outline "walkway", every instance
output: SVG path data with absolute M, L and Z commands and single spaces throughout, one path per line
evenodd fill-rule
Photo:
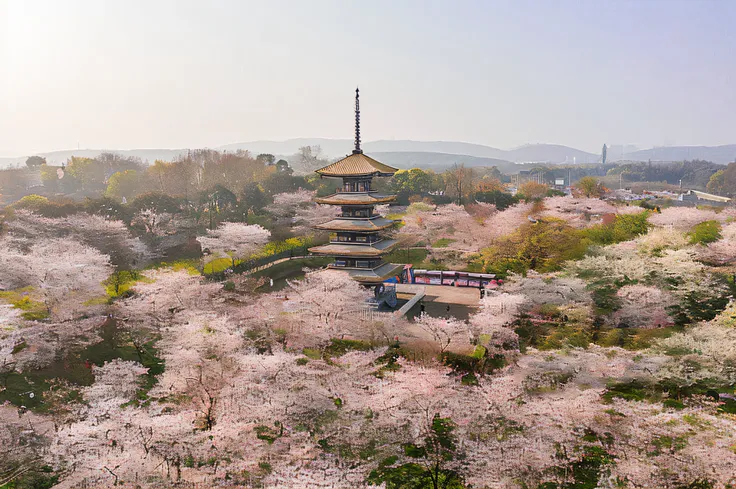
M 435 285 L 425 285 L 426 301 L 431 301 L 450 304 L 457 304 L 469 306 L 479 306 L 480 295 L 479 288 L 467 287 L 459 287 Z
M 426 286 L 414 284 L 396 284 L 396 288 L 397 294 L 408 294 L 412 295 L 408 302 L 401 307 L 395 314 L 399 316 L 403 316 L 417 303 L 425 297 L 426 293 Z

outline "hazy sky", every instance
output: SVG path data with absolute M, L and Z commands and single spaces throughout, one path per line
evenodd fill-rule
M 632 143 L 643 147 L 666 144 L 719 144 L 736 143 L 736 1 L 640 1 L 410 1 L 290 0 L 227 1 L 101 0 L 0 0 L 0 152 L 9 155 L 73 148 L 178 148 L 210 146 L 261 139 L 280 140 L 295 137 L 351 138 L 352 134 L 352 99 L 355 86 L 360 84 L 364 139 L 460 140 L 507 148 L 530 142 L 558 143 L 598 152 L 603 143 Z

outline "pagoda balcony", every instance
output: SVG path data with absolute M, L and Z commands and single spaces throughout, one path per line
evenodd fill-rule
M 311 253 L 323 255 L 358 257 L 376 258 L 391 252 L 394 247 L 398 244 L 398 241 L 391 239 L 385 239 L 378 242 L 372 243 L 331 242 L 327 244 L 310 248 L 309 250 Z
M 378 191 L 377 189 L 372 188 L 365 190 L 351 190 L 345 189 L 342 187 L 335 187 L 335 193 L 374 193 Z
M 317 229 L 328 231 L 341 232 L 375 232 L 394 227 L 395 221 L 387 219 L 377 214 L 369 218 L 344 217 L 340 216 L 330 221 L 314 226 Z
M 396 195 L 390 195 L 372 192 L 351 192 L 343 191 L 324 197 L 316 198 L 315 201 L 320 204 L 335 205 L 374 205 L 392 202 L 396 200 Z

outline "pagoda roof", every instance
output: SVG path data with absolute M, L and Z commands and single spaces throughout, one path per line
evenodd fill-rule
M 392 277 L 394 277 L 401 274 L 404 266 L 401 264 L 385 263 L 374 269 L 358 269 L 346 270 L 352 279 L 362 283 L 381 283 Z M 336 269 L 339 267 L 333 267 Z
M 329 244 L 309 248 L 310 252 L 315 254 L 335 256 L 342 256 L 365 257 L 372 258 L 379 257 L 390 252 L 392 248 L 398 244 L 397 240 L 389 239 L 370 244 L 354 243 L 330 242 Z
M 381 176 L 390 176 L 396 173 L 398 169 L 386 165 L 360 152 L 354 152 L 354 153 L 338 161 L 315 171 L 322 176 L 335 177 L 364 176 L 376 175 Z
M 394 225 L 394 221 L 392 220 L 381 217 L 378 217 L 369 219 L 349 218 L 337 218 L 327 222 L 314 226 L 317 229 L 332 231 L 347 231 L 370 232 L 374 232 L 389 228 Z
M 316 202 L 320 204 L 337 205 L 371 205 L 395 201 L 396 197 L 395 195 L 391 195 L 363 192 L 341 192 L 329 196 L 315 199 Z

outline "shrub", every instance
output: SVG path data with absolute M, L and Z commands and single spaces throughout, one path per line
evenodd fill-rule
M 38 210 L 41 207 L 48 204 L 49 202 L 48 198 L 35 194 L 25 196 L 18 201 L 14 204 L 16 208 L 34 211 Z
M 651 226 L 647 220 L 649 216 L 648 211 L 635 214 L 629 214 L 617 215 L 612 223 L 596 225 L 582 231 L 584 237 L 594 244 L 603 245 L 614 244 L 619 242 L 631 240 L 635 237 L 646 233 Z
M 691 244 L 703 244 L 703 245 L 717 241 L 722 237 L 720 232 L 721 230 L 721 226 L 719 222 L 714 220 L 705 221 L 695 225 L 688 234 L 689 240 Z
M 519 198 L 508 193 L 498 190 L 492 190 L 490 191 L 479 191 L 474 194 L 474 199 L 479 202 L 489 203 L 495 205 L 497 210 L 502 211 L 509 207 L 518 203 L 519 202 Z

